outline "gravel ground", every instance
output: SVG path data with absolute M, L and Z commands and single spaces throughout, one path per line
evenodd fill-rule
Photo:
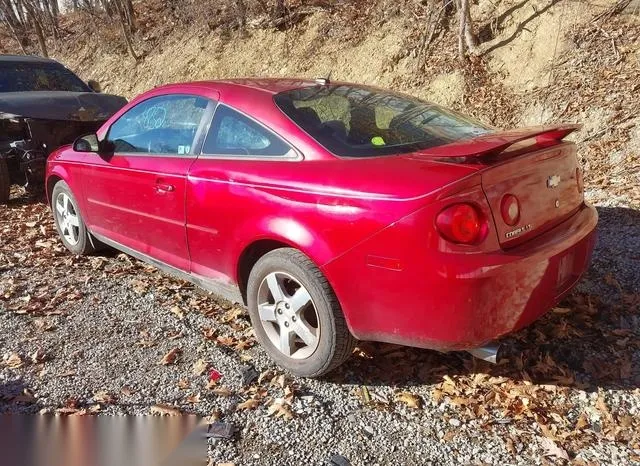
M 232 439 L 217 441 L 208 446 L 212 464 L 232 462 L 237 465 L 324 464 L 334 455 L 342 455 L 354 465 L 468 464 L 610 464 L 640 464 L 640 344 L 638 338 L 640 318 L 640 211 L 613 205 L 600 206 L 600 238 L 590 272 L 572 296 L 533 326 L 507 339 L 508 357 L 500 366 L 490 366 L 465 354 L 446 354 L 389 345 L 363 343 L 345 365 L 321 380 L 292 378 L 275 367 L 255 343 L 245 312 L 121 254 L 109 252 L 90 258 L 74 258 L 66 254 L 55 237 L 45 205 L 18 200 L 0 208 L 0 356 L 0 413 L 116 414 L 194 413 L 234 424 L 236 432 Z M 255 367 L 259 380 L 243 381 L 243 368 Z

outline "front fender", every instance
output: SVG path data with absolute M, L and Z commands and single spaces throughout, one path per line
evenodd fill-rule
M 71 167 L 56 161 L 53 153 L 47 164 L 46 181 L 46 194 L 49 205 L 51 205 L 51 195 L 55 183 L 59 180 L 66 182 L 75 198 L 82 212 L 85 210 L 86 206 L 82 190 L 82 185 L 79 178 L 76 173 Z

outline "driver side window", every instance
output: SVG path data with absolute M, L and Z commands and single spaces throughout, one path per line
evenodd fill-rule
M 185 95 L 165 95 L 151 98 L 140 103 L 122 115 L 111 127 L 106 139 L 114 145 L 114 152 L 120 153 L 160 154 L 173 155 L 191 155 L 194 139 L 208 103 L 207 99 L 201 97 Z

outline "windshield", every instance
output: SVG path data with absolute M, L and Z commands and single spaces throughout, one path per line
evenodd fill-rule
M 344 85 L 331 85 L 300 88 L 275 95 L 275 104 L 298 125 L 327 149 L 338 156 L 355 157 L 368 157 L 418 151 L 481 135 L 491 131 L 488 127 L 452 111 L 412 97 L 365 87 Z
M 59 64 L 53 63 L 22 63 L 0 62 L 0 92 L 52 91 L 91 92 L 87 85 L 82 82 L 79 78 L 70 71 Z

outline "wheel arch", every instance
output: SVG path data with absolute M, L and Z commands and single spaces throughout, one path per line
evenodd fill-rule
M 52 201 L 52 196 L 53 190 L 56 184 L 60 181 L 64 181 L 62 177 L 57 174 L 52 174 L 47 178 L 46 183 L 46 194 L 49 205 Z
M 278 235 L 270 235 L 255 239 L 245 245 L 237 256 L 238 258 L 235 269 L 235 278 L 239 288 L 244 304 L 247 305 L 247 286 L 250 272 L 259 259 L 271 251 L 282 248 L 290 248 L 295 249 L 304 254 L 319 268 L 329 260 L 327 246 L 319 241 L 315 244 L 310 244 L 308 248 L 288 238 Z

